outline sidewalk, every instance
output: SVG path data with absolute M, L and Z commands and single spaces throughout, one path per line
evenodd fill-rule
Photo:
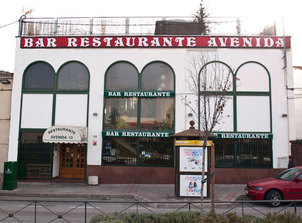
M 40 199 L 55 198 L 82 199 L 114 200 L 119 201 L 131 200 L 155 202 L 192 201 L 199 201 L 199 198 L 179 198 L 174 195 L 174 184 L 150 184 L 102 184 L 94 186 L 87 185 L 86 183 L 57 183 L 45 182 L 41 183 L 33 182 L 18 182 L 18 188 L 10 191 L 0 190 L 0 199 L 3 197 L 35 197 Z M 244 195 L 244 184 L 217 184 L 215 187 L 215 201 L 234 201 Z M 208 197 L 204 200 L 210 199 Z

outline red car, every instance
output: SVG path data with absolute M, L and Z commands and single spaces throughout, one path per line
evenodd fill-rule
M 275 207 L 279 206 L 281 202 L 277 200 L 302 200 L 302 166 L 298 166 L 300 167 L 296 167 L 288 169 L 283 172 L 276 177 L 272 178 L 263 179 L 249 182 L 245 188 L 247 198 L 254 200 L 272 200 L 271 205 Z

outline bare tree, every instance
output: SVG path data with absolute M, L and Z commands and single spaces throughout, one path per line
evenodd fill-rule
M 188 106 L 198 120 L 199 129 L 203 131 L 203 135 L 199 137 L 203 140 L 202 176 L 201 189 L 201 214 L 203 214 L 203 195 L 205 179 L 205 154 L 208 140 L 214 128 L 223 121 L 223 116 L 228 96 L 227 92 L 231 90 L 233 79 L 231 68 L 218 60 L 218 54 L 200 51 L 196 52 L 197 51 L 189 53 L 187 64 L 189 64 L 187 68 L 189 78 L 187 81 L 188 88 L 194 97 L 190 99 L 183 100 L 186 106 Z

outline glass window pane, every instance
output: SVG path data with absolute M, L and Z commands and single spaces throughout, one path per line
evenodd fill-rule
M 79 63 L 75 62 L 70 62 L 72 63 L 65 64 L 59 72 L 58 77 L 58 89 L 61 90 L 88 90 L 88 86 L 89 74 L 87 68 L 83 65 Z
M 268 168 L 272 167 L 272 147 L 271 140 L 265 140 L 247 139 L 243 140 L 225 139 L 216 139 L 215 142 L 215 163 L 216 167 L 223 168 L 233 167 L 238 168 L 242 167 L 263 168 Z
M 267 71 L 264 67 L 256 63 L 252 62 L 244 65 L 237 71 L 236 77 L 237 81 L 236 80 L 237 86 L 237 91 L 264 91 L 269 92 L 269 87 L 270 83 L 269 79 L 269 75 Z
M 173 166 L 174 162 L 173 143 L 173 139 L 167 138 L 140 138 L 140 155 L 139 153 L 140 161 L 140 165 L 165 166 Z
M 233 89 L 233 78 L 232 71 L 225 65 L 219 62 L 208 63 L 205 67 L 204 66 L 200 73 L 200 91 L 232 91 Z
M 53 69 L 49 64 L 42 62 L 38 62 L 33 64 L 25 71 L 24 76 L 24 85 L 23 89 L 28 90 L 53 90 L 54 80 L 55 74 Z
M 232 139 L 219 139 L 215 140 L 215 166 L 219 168 L 234 167 L 235 167 L 235 163 L 234 146 L 234 140 Z
M 140 122 L 141 130 L 173 130 L 174 128 L 174 98 L 155 98 L 150 99 L 145 98 L 141 99 L 141 117 Z
M 138 88 L 138 73 L 134 66 L 128 63 L 122 62 L 115 64 L 108 69 L 106 76 L 106 82 L 105 89 L 108 90 L 137 90 Z
M 272 155 L 271 140 L 263 140 L 247 139 L 245 140 L 238 140 L 237 143 L 237 167 L 258 167 L 256 168 L 263 167 L 272 167 Z
M 127 137 L 123 138 L 119 137 L 105 137 L 103 140 L 102 160 L 102 164 L 105 165 L 111 165 L 109 164 L 118 165 L 136 165 L 137 142 L 137 138 L 133 138 Z
M 104 129 L 113 129 L 117 130 L 122 129 L 126 129 L 130 130 L 133 129 L 137 129 L 137 98 L 106 98 L 105 101 L 104 123 Z
M 143 70 L 142 77 L 142 90 L 164 91 L 173 91 L 174 89 L 174 76 L 173 72 L 169 66 L 163 63 L 157 62 L 149 65 Z

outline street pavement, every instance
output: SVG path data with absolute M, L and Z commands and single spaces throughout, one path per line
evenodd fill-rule
M 153 202 L 166 202 L 199 201 L 201 198 L 180 198 L 175 195 L 175 184 L 101 184 L 92 186 L 85 183 L 64 183 L 42 182 L 18 182 L 17 188 L 13 190 L 0 190 L 0 197 L 32 197 L 41 199 L 56 198 L 81 199 L 90 200 L 88 199 L 105 200 L 113 200 L 120 201 L 131 200 Z M 224 202 L 233 201 L 244 198 L 244 184 L 215 184 L 215 201 Z M 205 197 L 205 201 L 211 199 Z

